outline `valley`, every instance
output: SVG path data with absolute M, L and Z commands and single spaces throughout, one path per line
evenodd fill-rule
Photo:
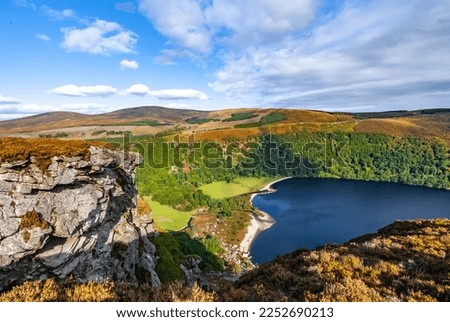
M 0 143 L 0 162 L 3 168 L 11 162 L 22 161 L 39 166 L 45 175 L 49 165 L 59 158 L 74 157 L 86 157 L 86 148 L 92 145 L 116 153 L 126 160 L 128 155 L 139 153 L 140 159 L 132 175 L 139 197 L 135 204 L 139 213 L 151 214 L 152 231 L 147 238 L 154 247 L 154 267 L 150 270 L 135 273 L 139 283 L 146 283 L 157 274 L 163 283 L 170 284 L 181 280 L 192 286 L 196 283 L 203 286 L 216 288 L 216 293 L 227 299 L 243 299 L 231 291 L 233 287 L 214 276 L 230 275 L 245 281 L 264 268 L 257 268 L 248 253 L 248 248 L 257 232 L 248 240 L 247 231 L 254 220 L 263 215 L 250 201 L 250 195 L 259 191 L 270 182 L 285 177 L 390 182 L 445 190 L 450 188 L 450 164 L 449 157 L 450 135 L 450 109 L 375 113 L 332 113 L 316 111 L 281 109 L 240 109 L 213 111 L 178 110 L 159 107 L 139 107 L 98 115 L 59 112 L 0 122 L 0 135 L 4 137 Z M 128 245 L 117 244 L 109 251 L 117 259 L 128 258 Z M 83 142 L 79 149 L 85 152 L 75 152 L 77 146 L 72 142 Z M 139 221 L 129 223 L 139 226 Z

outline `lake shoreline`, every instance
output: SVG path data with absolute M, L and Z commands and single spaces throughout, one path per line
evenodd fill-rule
M 263 215 L 252 214 L 253 218 L 251 220 L 250 224 L 247 229 L 247 232 L 242 241 L 240 246 L 240 250 L 244 257 L 250 258 L 250 252 L 251 246 L 253 242 L 260 233 L 268 229 L 277 222 L 267 213 L 259 209 L 258 208 L 258 212 Z M 270 182 L 263 187 L 257 192 L 252 193 L 250 196 L 250 202 L 253 206 L 252 200 L 259 194 L 263 194 L 272 193 L 276 191 L 272 186 L 277 183 L 286 180 L 294 178 L 292 177 L 283 177 Z

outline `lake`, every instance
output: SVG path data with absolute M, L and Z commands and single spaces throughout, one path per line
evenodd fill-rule
M 286 254 L 300 248 L 312 249 L 327 243 L 341 243 L 362 235 L 375 232 L 379 229 L 398 220 L 442 218 L 450 218 L 450 191 L 383 182 L 374 182 L 328 179 L 304 179 L 294 178 L 275 183 L 272 187 L 276 189 L 275 193 L 257 195 L 253 200 L 253 205 L 271 215 L 277 221 L 272 227 L 258 235 L 252 245 L 250 254 L 254 263 L 260 264 L 273 259 L 278 255 Z

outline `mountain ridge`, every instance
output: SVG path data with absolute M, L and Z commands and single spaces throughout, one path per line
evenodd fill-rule
M 197 133 L 199 138 L 208 139 L 232 135 L 239 137 L 260 134 L 260 129 L 267 129 L 274 133 L 285 133 L 290 130 L 302 128 L 314 131 L 338 131 L 349 132 L 382 133 L 396 136 L 441 137 L 450 145 L 450 109 L 426 109 L 410 111 L 405 110 L 363 113 L 330 112 L 314 110 L 270 108 L 241 108 L 207 111 L 191 109 L 176 109 L 158 106 L 139 106 L 98 114 L 85 114 L 74 112 L 52 112 L 11 120 L 0 121 L 0 136 L 53 136 L 57 131 L 64 132 L 62 137 L 89 139 L 107 137 L 109 131 L 113 136 L 127 131 L 135 135 L 144 135 L 162 133 L 169 131 L 177 131 L 183 134 L 190 134 Z M 266 123 L 260 121 L 270 114 L 285 115 L 274 122 Z M 99 136 L 101 132 L 105 133 Z

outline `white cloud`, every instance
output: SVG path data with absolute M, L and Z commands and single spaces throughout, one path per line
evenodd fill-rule
M 208 100 L 208 96 L 204 93 L 200 91 L 192 89 L 167 89 L 165 90 L 161 90 L 149 91 L 148 95 L 161 99 L 168 100 L 194 99 L 204 100 Z
M 4 106 L 0 106 L 0 120 L 8 120 L 20 118 L 44 113 L 60 111 L 64 111 L 81 113 L 88 114 L 96 114 L 109 112 L 114 109 L 106 105 L 97 103 L 87 102 L 88 103 L 63 104 L 58 106 L 50 105 L 45 105 L 32 103 L 16 105 Z
M 101 96 L 103 97 L 110 96 L 117 93 L 117 89 L 113 87 L 104 85 L 86 86 L 79 86 L 71 84 L 55 88 L 49 91 L 50 93 L 59 95 L 79 97 L 96 96 Z
M 23 117 L 31 116 L 33 114 L 10 114 L 0 113 L 0 121 L 3 121 L 15 119 Z
M 188 48 L 200 53 L 208 53 L 211 49 L 211 36 L 205 24 L 205 17 L 198 1 L 194 0 L 186 0 L 182 1 L 176 0 L 141 0 L 139 3 L 139 10 L 152 22 L 154 26 L 159 32 L 168 37 L 178 45 Z
M 153 24 L 160 33 L 167 37 L 177 46 L 191 50 L 197 54 L 209 54 L 215 45 L 227 43 L 232 46 L 252 46 L 262 43 L 277 40 L 283 33 L 296 31 L 307 26 L 313 20 L 318 0 L 306 0 L 285 2 L 281 4 L 279 0 L 255 0 L 251 1 L 233 0 L 217 0 L 213 1 L 197 0 L 139 0 L 139 9 Z
M 198 59 L 199 57 L 191 51 L 190 50 L 182 49 L 163 49 L 157 57 L 155 57 L 155 62 L 162 65 L 171 65 L 176 64 L 175 60 L 182 58 L 186 58 L 199 62 L 203 61 L 203 59 Z
M 329 19 L 306 34 L 291 34 L 272 44 L 265 44 L 256 48 L 248 48 L 240 53 L 226 56 L 224 65 L 216 74 L 216 79 L 210 85 L 214 90 L 235 98 L 245 97 L 256 104 L 281 106 L 338 109 L 345 107 L 364 108 L 371 106 L 384 109 L 415 108 L 442 106 L 444 101 L 450 101 L 450 44 L 447 40 L 450 29 L 450 2 L 443 0 L 426 1 L 399 1 L 394 4 L 388 0 L 355 5 L 347 5 L 334 17 Z
M 76 15 L 74 11 L 70 9 L 66 9 L 59 11 L 60 10 L 55 10 L 45 5 L 43 6 L 41 6 L 41 10 L 51 18 L 57 20 L 63 20 L 71 18 L 74 18 Z
M 203 92 L 193 89 L 173 89 L 155 90 L 151 90 L 147 85 L 141 84 L 135 84 L 123 91 L 119 94 L 125 95 L 150 96 L 155 97 L 159 99 L 166 100 L 175 100 L 190 99 L 207 100 L 208 96 Z
M 87 103 L 78 103 L 62 104 L 59 109 L 59 110 L 68 111 L 72 111 L 80 113 L 89 114 L 96 114 L 108 112 L 112 109 L 106 105 L 97 103 L 93 103 L 89 102 Z
M 63 28 L 62 31 L 64 34 L 64 41 L 61 46 L 69 52 L 84 52 L 92 54 L 96 54 L 109 55 L 113 53 L 133 53 L 138 37 L 136 34 L 131 31 L 126 30 L 120 25 L 118 23 L 101 20 L 97 20 L 84 29 L 68 28 Z
M 56 109 L 55 107 L 47 105 L 47 106 L 36 104 L 19 104 L 15 105 L 5 106 L 0 106 L 0 120 L 4 120 L 17 118 L 24 117 L 36 114 L 55 111 Z
M 154 60 L 161 64 L 174 64 L 177 59 L 188 58 L 195 61 L 207 61 L 206 56 L 212 55 L 224 64 L 216 72 L 214 81 L 209 84 L 211 88 L 245 104 L 268 105 L 315 108 L 357 106 L 364 108 L 374 105 L 384 109 L 443 105 L 442 101 L 450 101 L 450 43 L 447 38 L 450 31 L 450 2 L 446 0 L 433 0 L 427 1 L 413 0 L 341 1 L 332 9 L 326 8 L 327 3 L 319 0 L 299 0 L 282 3 L 278 0 L 257 0 L 251 1 L 231 0 L 139 0 L 139 11 L 149 19 L 157 30 L 168 39 L 167 45 Z
M 36 34 L 36 38 L 43 41 L 50 41 L 51 39 L 48 35 L 44 34 Z
M 179 109 L 193 109 L 193 106 L 189 104 L 188 104 L 171 103 L 166 105 L 164 106 L 168 108 Z
M 19 104 L 20 102 L 16 98 L 8 97 L 4 96 L 0 94 L 0 105 Z
M 34 10 L 36 10 L 37 9 L 35 4 L 30 2 L 26 0 L 14 0 L 14 2 L 17 6 L 27 8 Z
M 122 92 L 121 93 L 121 94 L 126 95 L 131 95 L 144 96 L 149 94 L 150 90 L 151 89 L 147 86 L 143 84 L 135 84 L 130 87 Z
M 255 0 L 251 1 L 233 0 L 214 0 L 212 5 L 206 8 L 204 13 L 207 24 L 221 32 L 224 28 L 230 32 L 233 45 L 246 46 L 253 46 L 258 44 L 276 41 L 288 33 L 298 31 L 308 26 L 315 17 L 315 12 L 319 1 L 313 0 L 307 0 L 284 2 L 281 4 L 279 0 Z
M 139 68 L 139 64 L 134 60 L 127 60 L 125 59 L 121 61 L 120 64 L 122 70 L 129 69 L 137 69 Z

